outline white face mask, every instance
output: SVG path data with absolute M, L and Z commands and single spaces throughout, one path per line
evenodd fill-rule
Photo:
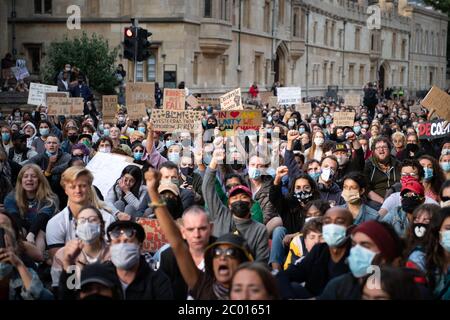
M 322 146 L 324 142 L 324 139 L 322 138 L 316 138 L 315 137 L 314 142 L 317 146 Z
M 96 223 L 92 223 L 86 222 L 82 224 L 78 224 L 76 230 L 76 235 L 83 241 L 89 244 L 90 243 L 94 242 L 99 237 L 101 232 L 100 225 L 101 224 Z
M 121 243 L 115 244 L 110 246 L 111 260 L 112 262 L 117 268 L 125 270 L 129 270 L 133 267 L 139 262 L 140 254 L 140 248 L 138 244 L 132 243 Z
M 102 147 L 104 148 L 99 148 L 98 151 L 102 153 L 109 153 L 111 152 L 111 148 L 109 147 Z
M 321 179 L 325 182 L 327 182 L 331 180 L 334 174 L 334 171 L 330 168 L 324 168 L 323 170 L 322 168 Z

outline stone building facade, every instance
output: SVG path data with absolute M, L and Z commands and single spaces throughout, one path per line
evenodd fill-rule
M 141 26 L 152 32 L 152 55 L 148 61 L 137 65 L 136 81 L 156 81 L 168 88 L 183 80 L 193 92 L 218 94 L 240 87 L 246 92 L 254 81 L 263 90 L 270 89 L 275 80 L 286 86 L 301 86 L 305 96 L 324 95 L 329 86 L 337 86 L 340 94 L 353 91 L 358 92 L 367 81 L 378 81 L 385 87 L 408 87 L 411 93 L 429 88 L 433 84 L 445 87 L 446 49 L 448 19 L 445 14 L 402 0 L 387 1 L 345 0 L 34 0 L 0 0 L 0 37 L 8 41 L 0 41 L 0 54 L 16 49 L 17 53 L 26 57 L 33 72 L 38 73 L 41 62 L 50 43 L 59 39 L 65 34 L 76 36 L 82 32 L 102 34 L 113 47 L 122 45 L 125 27 L 129 26 L 131 17 L 137 17 Z M 76 4 L 81 10 L 81 30 L 68 30 L 66 23 L 68 17 L 67 8 Z M 380 25 L 375 29 L 369 29 L 367 22 L 370 16 L 367 12 L 368 5 L 376 5 L 380 13 Z M 119 57 L 118 63 L 124 63 L 130 79 L 134 76 L 134 64 Z

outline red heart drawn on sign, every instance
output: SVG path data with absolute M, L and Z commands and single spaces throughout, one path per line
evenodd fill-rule
M 231 117 L 235 118 L 239 116 L 240 114 L 241 113 L 237 111 L 234 111 L 230 112 Z

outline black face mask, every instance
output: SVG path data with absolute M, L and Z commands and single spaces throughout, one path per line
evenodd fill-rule
M 231 210 L 232 214 L 240 218 L 244 218 L 248 216 L 250 212 L 250 203 L 246 201 L 238 200 L 240 201 L 236 201 L 231 204 Z
M 191 176 L 192 176 L 194 169 L 190 167 L 182 167 L 184 168 L 180 168 L 181 173 L 186 177 Z
M 428 225 L 426 224 L 418 223 L 414 223 L 413 228 L 415 237 L 419 238 L 423 238 L 424 237 L 427 230 Z
M 415 152 L 419 151 L 419 146 L 416 144 L 411 144 L 411 143 L 406 145 L 406 150 L 408 153 L 410 152 L 417 153 Z
M 407 213 L 412 213 L 418 206 L 422 204 L 422 202 L 419 198 L 415 197 L 406 197 L 401 199 L 401 206 L 404 212 L 405 211 Z
M 216 123 L 211 123 L 213 124 L 208 123 L 207 125 L 207 129 L 213 129 L 218 126 L 217 125 Z
M 70 142 L 75 143 L 77 141 L 78 137 L 77 135 L 70 135 L 69 134 L 68 139 Z

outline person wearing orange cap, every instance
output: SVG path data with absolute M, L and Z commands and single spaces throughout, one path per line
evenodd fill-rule
M 424 188 L 419 181 L 412 177 L 402 177 L 402 186 L 400 195 L 401 197 L 401 205 L 390 211 L 383 217 L 382 221 L 386 222 L 393 226 L 397 233 L 400 237 L 405 238 L 408 229 L 413 221 L 412 222 L 413 217 L 412 213 L 418 206 L 424 203 L 425 199 Z

